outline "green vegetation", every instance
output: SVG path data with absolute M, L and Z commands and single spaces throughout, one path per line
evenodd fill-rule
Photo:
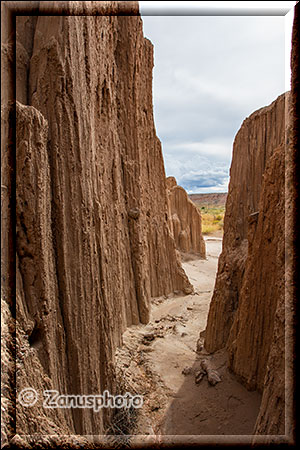
M 205 206 L 197 205 L 201 213 L 202 219 L 202 233 L 207 235 L 212 234 L 218 231 L 223 231 L 223 226 L 225 210 L 225 206 L 203 205 Z

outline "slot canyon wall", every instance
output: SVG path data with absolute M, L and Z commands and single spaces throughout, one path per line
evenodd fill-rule
M 288 439 L 293 439 L 294 428 L 293 417 L 293 334 L 295 299 L 293 288 L 295 275 L 294 258 L 294 237 L 295 163 L 297 146 L 299 107 L 298 89 L 299 27 L 299 4 L 296 5 L 293 30 L 291 66 L 292 70 L 292 84 L 291 93 L 283 94 L 270 105 L 255 112 L 245 120 L 235 139 L 230 174 L 230 182 L 225 214 L 223 247 L 219 262 L 217 276 L 206 328 L 205 347 L 210 353 L 226 347 L 229 355 L 229 368 L 248 389 L 262 391 L 262 401 L 254 432 L 254 442 L 259 443 L 258 435 L 286 435 Z
M 17 326 L 17 392 L 26 387 L 33 387 L 41 393 L 44 389 L 56 389 L 59 393 L 76 394 L 98 394 L 107 389 L 114 394 L 117 390 L 114 368 L 114 352 L 122 340 L 122 332 L 131 324 L 146 323 L 149 319 L 150 298 L 178 290 L 190 294 L 193 290 L 180 263 L 169 227 L 168 204 L 165 175 L 160 142 L 156 135 L 153 118 L 152 93 L 153 48 L 151 42 L 144 38 L 137 2 L 30 2 L 38 16 L 23 15 L 16 18 L 16 91 L 17 103 L 14 109 L 10 81 L 12 36 L 8 26 L 3 32 L 2 56 L 4 64 L 3 89 L 6 93 L 3 103 L 3 182 L 7 189 L 3 196 L 5 219 L 2 225 L 6 232 L 2 245 L 9 250 L 3 253 L 2 268 L 8 274 L 13 248 L 9 246 L 11 213 L 14 205 L 9 200 L 11 176 L 14 167 L 10 165 L 11 130 L 16 119 L 16 322 L 8 307 L 4 308 L 7 326 L 3 335 L 10 349 L 8 329 Z M 90 409 L 55 410 L 46 415 L 40 401 L 29 410 L 17 404 L 17 433 L 102 434 L 110 419 L 108 408 L 94 414 Z M 10 5 L 16 2 L 7 2 L 3 6 L 3 18 L 8 17 Z M 11 304 L 11 294 L 8 288 L 3 294 L 6 305 Z M 4 368 L 8 369 L 14 354 L 8 352 Z M 9 434 L 9 421 L 5 421 L 4 436 Z M 7 406 L 13 400 L 7 397 Z M 10 381 L 5 380 L 8 391 Z
M 269 160 L 278 148 L 284 148 L 285 140 L 285 110 L 286 96 L 283 94 L 270 105 L 255 112 L 245 119 L 235 138 L 230 173 L 230 180 L 224 220 L 224 232 L 222 252 L 219 259 L 218 270 L 215 287 L 210 307 L 206 332 L 205 346 L 208 351 L 212 352 L 224 347 L 227 343 L 234 318 L 239 305 L 239 301 L 248 253 L 248 232 L 255 231 L 255 225 L 262 214 L 259 210 L 264 173 Z
M 177 185 L 176 179 L 173 177 L 167 177 L 167 184 L 169 203 L 169 216 L 171 219 L 171 228 L 173 237 L 174 237 L 177 249 L 184 255 L 192 254 L 205 259 L 206 252 L 205 249 L 205 242 L 202 235 L 201 220 L 201 213 L 195 205 L 189 198 L 183 187 Z
M 257 430 L 262 434 L 284 434 L 284 363 L 285 343 L 284 334 L 285 312 L 284 303 L 285 287 L 285 149 L 288 142 L 289 124 L 290 97 L 288 93 L 282 95 L 269 106 L 256 111 L 244 121 L 234 141 L 233 155 L 230 173 L 230 181 L 224 223 L 224 236 L 222 252 L 219 260 L 217 278 L 208 316 L 205 341 L 205 348 L 211 353 L 226 346 L 228 352 L 230 369 L 248 389 L 263 392 L 265 385 L 272 382 L 272 378 L 276 377 L 278 383 L 269 400 L 273 403 L 268 417 L 261 417 L 265 425 L 257 424 Z M 274 352 L 278 358 L 273 361 L 271 370 L 267 370 L 267 364 Z

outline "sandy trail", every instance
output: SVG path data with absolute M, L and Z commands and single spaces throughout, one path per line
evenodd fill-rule
M 206 237 L 207 256 L 206 260 L 191 260 L 182 264 L 195 290 L 195 294 L 186 296 L 174 295 L 153 300 L 151 322 L 145 326 L 130 327 L 124 334 L 124 347 L 119 351 L 117 359 L 120 371 L 134 391 L 144 395 L 144 405 L 140 415 L 135 433 L 142 434 L 187 435 L 247 435 L 252 433 L 259 407 L 261 398 L 257 392 L 248 392 L 226 369 L 226 354 L 223 350 L 209 356 L 204 349 L 198 353 L 196 349 L 199 333 L 205 329 L 209 305 L 214 286 L 218 257 L 221 251 L 222 239 L 217 237 Z M 200 363 L 204 358 L 209 359 L 220 374 L 222 381 L 213 387 L 209 385 L 206 376 L 199 384 L 195 384 L 195 374 L 200 368 Z M 189 374 L 185 375 L 181 372 L 185 368 L 189 368 Z
M 178 391 L 184 379 L 181 370 L 186 366 L 193 365 L 196 355 L 195 350 L 200 331 L 205 329 L 210 300 L 214 286 L 215 277 L 217 268 L 217 261 L 221 248 L 222 239 L 214 239 L 206 239 L 207 249 L 207 260 L 193 260 L 182 264 L 190 280 L 194 287 L 195 294 L 186 296 L 173 296 L 158 304 L 154 304 L 152 308 L 152 322 L 159 321 L 168 315 L 178 318 L 174 323 L 174 328 L 171 329 L 173 333 L 166 333 L 165 338 L 157 340 L 152 345 L 154 351 L 149 354 L 149 359 L 157 372 L 161 374 L 163 380 L 168 388 L 174 392 Z

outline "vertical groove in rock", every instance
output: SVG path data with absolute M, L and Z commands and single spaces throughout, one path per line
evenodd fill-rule
M 33 49 L 33 44 L 35 31 L 35 27 L 37 22 L 37 16 L 16 16 L 16 63 L 18 70 L 16 70 L 16 98 L 22 103 L 26 105 L 29 104 L 28 94 L 29 90 L 29 67 Z

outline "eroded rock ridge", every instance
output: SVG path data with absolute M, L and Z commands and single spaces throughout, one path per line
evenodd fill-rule
M 176 179 L 173 177 L 167 177 L 167 183 L 171 228 L 174 239 L 178 250 L 185 255 L 194 255 L 205 259 L 205 243 L 202 235 L 201 220 L 201 214 L 199 210 L 189 198 L 183 187 L 177 185 Z

